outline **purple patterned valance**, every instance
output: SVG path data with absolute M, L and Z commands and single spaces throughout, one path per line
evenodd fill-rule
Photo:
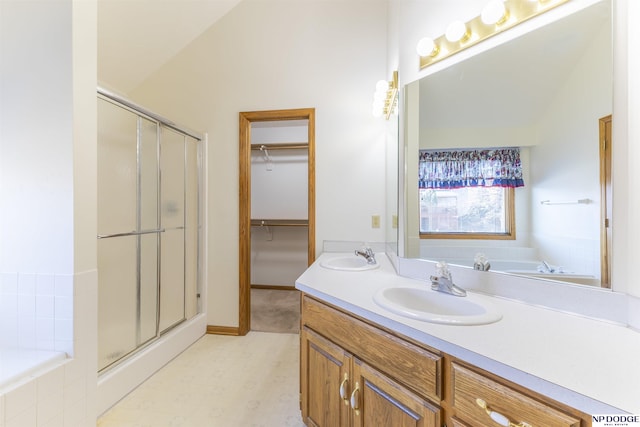
M 447 150 L 420 150 L 418 177 L 419 177 L 419 189 L 450 189 L 466 187 L 524 187 L 520 157 L 520 148 L 481 149 Z

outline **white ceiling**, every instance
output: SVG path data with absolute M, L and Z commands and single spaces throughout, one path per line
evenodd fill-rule
M 238 4 L 242 0 L 98 0 L 98 80 L 100 85 L 125 94 L 134 89 L 149 76 Z

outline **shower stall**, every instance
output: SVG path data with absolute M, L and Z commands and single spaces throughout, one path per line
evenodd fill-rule
M 156 340 L 180 323 L 195 316 L 199 311 L 201 220 L 200 198 L 202 137 L 195 133 L 179 127 L 154 114 L 107 92 L 98 90 L 98 241 L 98 371 L 104 371 Z

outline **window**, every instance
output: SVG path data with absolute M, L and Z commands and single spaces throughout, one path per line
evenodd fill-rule
M 448 238 L 515 239 L 514 188 L 523 186 L 522 171 L 518 147 L 495 149 L 457 150 L 425 150 L 420 152 L 419 179 L 420 213 L 420 238 Z

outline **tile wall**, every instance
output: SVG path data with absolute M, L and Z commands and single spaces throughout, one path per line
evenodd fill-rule
M 12 273 L 1 273 L 0 278 L 0 348 L 18 348 L 60 351 L 72 355 L 73 351 L 73 275 L 55 275 Z
M 68 357 L 65 361 L 24 377 L 0 389 L 0 427 L 73 427 L 96 426 L 97 348 L 95 333 L 97 329 L 97 272 L 93 271 L 74 275 L 56 275 L 0 274 L 0 338 L 2 345 L 26 348 L 36 345 L 46 349 L 66 352 Z

